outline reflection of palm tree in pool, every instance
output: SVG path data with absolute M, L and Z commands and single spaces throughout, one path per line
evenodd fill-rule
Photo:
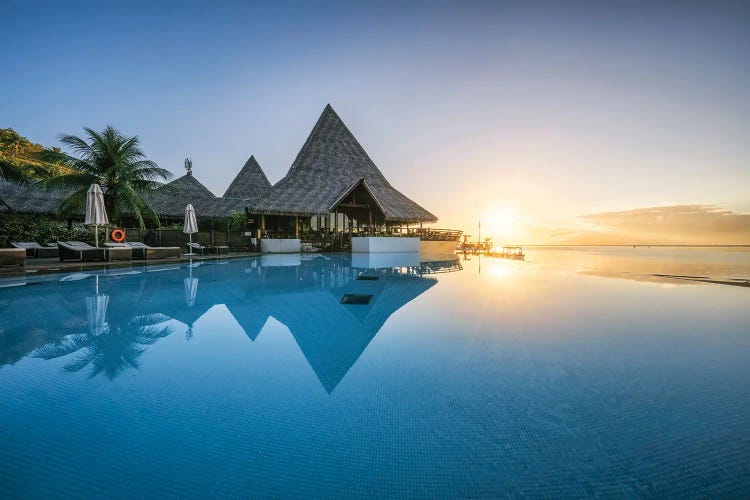
M 138 357 L 145 351 L 145 347 L 173 333 L 170 326 L 158 326 L 170 318 L 161 314 L 149 314 L 132 318 L 122 325 L 109 323 L 109 327 L 99 335 L 91 333 L 76 334 L 65 337 L 58 343 L 45 345 L 37 350 L 34 355 L 47 360 L 61 357 L 81 351 L 81 356 L 64 366 L 65 371 L 76 372 L 91 364 L 90 378 L 102 373 L 111 380 L 118 376 L 128 367 L 137 369 L 139 365 Z

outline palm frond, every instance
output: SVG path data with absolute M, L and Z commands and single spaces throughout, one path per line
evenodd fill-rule
M 77 372 L 89 365 L 93 361 L 95 353 L 91 349 L 87 349 L 83 354 L 79 356 L 71 362 L 65 365 L 63 369 L 68 372 Z
M 47 344 L 35 350 L 32 354 L 33 357 L 40 358 L 47 360 L 65 356 L 73 353 L 85 347 L 91 343 L 91 340 L 89 336 L 85 334 L 75 334 L 64 337 L 59 343 Z
M 86 205 L 86 195 L 88 187 L 84 186 L 77 191 L 73 193 L 63 200 L 58 208 L 58 214 L 63 217 L 71 216 L 84 210 Z
M 60 143 L 62 143 L 79 156 L 87 158 L 94 157 L 95 153 L 91 146 L 84 140 L 76 136 L 63 134 L 59 136 Z
M 85 185 L 87 186 L 96 181 L 96 177 L 86 174 L 77 172 L 75 173 L 65 174 L 41 181 L 39 184 L 40 188 L 51 190 L 64 189 L 79 188 Z

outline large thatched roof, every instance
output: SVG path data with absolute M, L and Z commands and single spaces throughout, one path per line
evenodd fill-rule
M 248 200 L 257 200 L 266 194 L 271 187 L 271 184 L 253 155 L 249 158 L 223 195 L 226 198 L 236 198 Z
M 435 222 L 438 218 L 392 187 L 356 139 L 329 104 L 325 108 L 286 176 L 273 186 L 267 195 L 251 206 L 252 211 L 263 214 L 309 216 L 331 212 L 336 203 L 362 179 L 389 222 Z

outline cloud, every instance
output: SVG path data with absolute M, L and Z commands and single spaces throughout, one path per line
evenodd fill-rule
M 704 245 L 750 244 L 750 214 L 734 212 L 715 205 L 697 205 L 678 205 L 638 208 L 629 210 L 597 213 L 580 216 L 579 220 L 592 225 L 592 229 L 579 230 L 535 227 L 532 232 L 540 242 L 559 244 L 691 244 Z

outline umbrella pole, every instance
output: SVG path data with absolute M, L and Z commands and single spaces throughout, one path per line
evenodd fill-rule
M 95 245 L 98 249 L 98 224 L 95 224 Z

